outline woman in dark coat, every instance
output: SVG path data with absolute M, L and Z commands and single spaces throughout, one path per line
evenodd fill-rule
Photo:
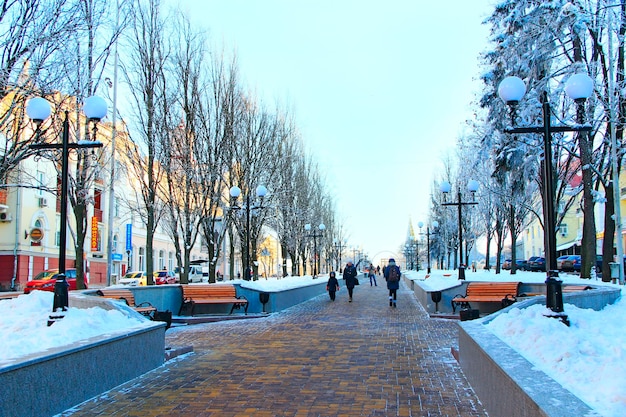
M 349 298 L 349 302 L 352 302 L 353 292 L 354 287 L 357 283 L 357 272 L 356 268 L 353 264 L 352 261 L 348 261 L 346 266 L 343 272 L 343 278 L 346 282 L 346 287 L 348 290 Z
M 339 284 L 337 279 L 336 278 L 336 274 L 333 270 L 332 272 L 331 270 L 329 279 L 326 288 L 332 301 L 335 301 L 335 294 L 339 289 Z

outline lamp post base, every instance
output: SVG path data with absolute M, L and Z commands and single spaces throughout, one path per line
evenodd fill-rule
M 544 315 L 547 317 L 556 318 L 562 321 L 568 328 L 570 324 L 567 314 L 564 313 L 564 309 L 562 293 L 562 281 L 558 279 L 558 271 L 552 271 L 547 272 L 546 287 L 546 307 L 551 311 Z
M 69 285 L 65 278 L 65 274 L 60 272 L 57 276 L 55 286 L 54 285 L 53 313 L 49 317 L 47 324 L 48 327 L 64 317 L 69 305 L 69 293 L 68 291 Z
M 570 326 L 570 322 L 568 318 L 568 315 L 562 312 L 560 313 L 553 312 L 549 312 L 543 315 L 545 316 L 545 317 L 558 319 L 564 324 L 569 327 Z

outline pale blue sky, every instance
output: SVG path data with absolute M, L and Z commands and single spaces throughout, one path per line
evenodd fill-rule
M 192 19 L 206 29 L 213 45 L 223 45 L 227 51 L 236 51 L 243 80 L 270 109 L 279 103 L 292 109 L 306 146 L 319 162 L 346 228 L 349 245 L 361 245 L 372 258 L 382 251 L 397 251 L 405 243 L 409 222 L 427 221 L 430 183 L 442 166 L 442 156 L 454 150 L 456 140 L 464 129 L 464 121 L 472 116 L 470 104 L 480 87 L 478 55 L 487 47 L 488 28 L 480 23 L 494 10 L 492 0 L 436 1 L 412 0 L 361 1 L 323 0 L 171 0 L 189 12 Z

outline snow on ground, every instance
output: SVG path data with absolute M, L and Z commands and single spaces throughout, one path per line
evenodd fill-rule
M 490 330 L 533 364 L 576 395 L 605 417 L 626 416 L 626 334 L 623 330 L 623 321 L 626 316 L 626 299 L 622 298 L 615 304 L 599 312 L 581 309 L 565 303 L 565 311 L 571 322 L 570 328 L 552 318 L 544 317 L 545 307 L 537 306 L 522 310 L 514 308 L 507 314 L 502 314 L 487 325 Z M 47 322 L 53 302 L 53 293 L 36 291 L 29 295 L 22 295 L 15 299 L 0 301 L 0 334 L 8 335 L 0 346 L 0 366 L 8 360 L 126 328 L 130 329 L 147 325 L 144 321 L 128 317 L 118 311 L 109 311 L 96 307 L 89 309 L 70 308 L 64 319 L 48 327 Z M 228 283 L 239 283 L 244 287 L 262 291 L 277 291 L 327 281 L 327 275 L 314 279 L 310 276 L 261 279 L 257 281 L 228 281 Z M 427 279 L 424 272 L 404 271 L 407 277 L 419 280 L 419 284 L 430 291 L 441 290 L 458 284 L 457 271 L 434 271 Z M 467 281 L 504 281 L 545 282 L 545 273 L 519 271 L 515 276 L 507 272 L 496 274 L 492 271 L 466 272 Z M 599 280 L 584 280 L 573 274 L 563 274 L 559 277 L 567 284 L 610 285 Z
M 581 309 L 566 302 L 564 309 L 571 323 L 570 327 L 565 326 L 560 320 L 544 316 L 550 311 L 544 305 L 537 305 L 521 310 L 513 307 L 507 314 L 501 314 L 485 326 L 535 366 L 567 389 L 603 416 L 608 417 L 626 416 L 626 334 L 623 323 L 626 313 L 626 297 L 622 297 L 615 303 L 598 312 L 588 309 Z M 507 271 L 501 274 L 486 271 L 466 272 L 466 280 L 487 281 L 545 282 L 546 273 L 519 271 L 514 276 Z M 444 289 L 459 283 L 457 271 L 445 271 L 446 276 L 440 271 L 434 271 L 428 279 L 423 272 L 408 272 L 407 276 L 420 280 L 419 285 L 432 291 Z M 561 274 L 560 278 L 564 284 L 611 285 L 598 280 L 581 279 L 575 274 Z

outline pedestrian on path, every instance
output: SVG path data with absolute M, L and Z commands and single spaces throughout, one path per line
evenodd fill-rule
M 331 271 L 329 275 L 330 275 L 326 288 L 329 294 L 331 301 L 335 301 L 335 297 L 336 293 L 339 289 L 339 284 L 337 278 L 336 280 L 336 275 L 335 271 Z
M 371 265 L 370 263 L 368 275 L 370 282 L 370 286 L 377 286 L 376 277 L 376 273 L 372 263 Z
M 349 298 L 349 302 L 352 302 L 353 296 L 353 291 L 356 284 L 357 286 L 357 271 L 351 260 L 346 263 L 343 273 L 343 277 L 346 282 L 346 287 L 348 290 Z
M 389 291 L 389 305 L 397 308 L 397 291 L 399 288 L 399 284 L 401 273 L 399 268 L 396 264 L 395 259 L 390 258 L 387 266 L 384 270 L 384 276 L 387 282 L 387 287 Z

